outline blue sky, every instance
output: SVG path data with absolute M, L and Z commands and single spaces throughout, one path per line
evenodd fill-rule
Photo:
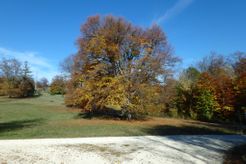
M 156 22 L 162 27 L 166 34 L 170 43 L 173 47 L 176 55 L 182 58 L 183 62 L 180 67 L 185 67 L 191 64 L 195 64 L 195 62 L 212 51 L 228 55 L 237 50 L 246 51 L 246 0 L 134 0 L 36 0 L 0 0 L 0 57 L 14 57 L 24 61 L 27 60 L 31 65 L 34 76 L 39 78 L 46 76 L 50 80 L 54 75 L 59 73 L 58 65 L 60 61 L 70 54 L 76 53 L 76 47 L 75 42 L 80 33 L 80 26 L 86 19 L 89 16 L 97 14 L 105 15 L 110 14 L 123 17 L 136 25 L 147 27 Z

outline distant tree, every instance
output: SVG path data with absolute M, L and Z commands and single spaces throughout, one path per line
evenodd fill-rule
M 231 64 L 234 70 L 236 76 L 239 76 L 245 73 L 246 63 L 246 54 L 245 52 L 241 52 L 240 51 L 233 53 L 231 56 Z
M 31 73 L 32 73 L 29 66 L 27 61 L 25 61 L 22 69 L 22 76 L 26 78 L 30 78 L 31 77 Z
M 65 80 L 63 76 L 57 76 L 59 75 L 55 76 L 52 80 L 50 87 L 50 92 L 52 95 L 59 94 L 63 94 L 61 95 L 65 94 L 65 89 L 66 85 L 65 87 L 66 83 Z
M 233 66 L 235 73 L 236 78 L 235 80 L 236 98 L 235 105 L 237 117 L 240 121 L 244 120 L 246 123 L 245 117 L 242 118 L 241 116 L 245 114 L 244 113 L 246 108 L 246 53 L 240 52 L 236 52 L 234 55 L 236 58 L 234 62 L 233 61 Z
M 28 78 L 24 76 L 23 76 L 20 82 L 18 87 L 20 91 L 18 98 L 19 97 L 32 97 L 34 95 L 35 89 L 34 80 L 32 78 Z
M 218 54 L 214 52 L 213 51 L 210 55 L 206 56 L 199 62 L 198 63 L 198 67 L 201 73 L 202 72 L 206 72 L 210 74 L 210 75 L 215 77 L 219 75 L 223 75 L 232 76 L 233 72 L 233 70 L 230 64 L 224 55 Z
M 6 83 L 6 79 L 4 77 L 0 76 L 0 96 L 4 96 L 7 95 L 6 91 L 7 93 L 6 89 L 7 85 Z
M 4 83 L 3 92 L 4 93 L 10 97 L 26 97 L 33 96 L 34 94 L 34 82 L 31 76 L 31 72 L 27 62 L 24 63 L 23 68 L 21 62 L 16 59 L 2 59 L 1 64 L 0 62 L 0 67 L 2 74 L 2 79 L 4 79 Z
M 236 95 L 234 85 L 233 79 L 230 76 L 226 75 L 219 75 L 221 76 L 217 76 L 217 78 L 214 78 L 214 82 L 215 92 L 216 99 L 219 105 L 219 110 L 216 111 L 217 117 L 221 117 L 219 118 L 223 120 L 230 119 L 234 119 L 232 118 L 235 111 L 235 109 L 234 107 Z
M 205 89 L 199 89 L 196 96 L 196 104 L 194 108 L 195 108 L 197 116 L 196 115 L 197 119 L 207 121 L 207 120 L 211 120 L 213 116 L 214 112 L 215 109 L 217 104 L 216 100 L 214 96 L 209 90 Z
M 74 68 L 74 57 L 76 56 L 72 55 L 70 55 L 64 59 L 60 64 L 60 67 L 62 71 L 65 76 L 71 76 Z
M 195 109 L 196 103 L 195 95 L 197 90 L 196 85 L 199 79 L 201 74 L 197 69 L 193 67 L 188 67 L 190 68 L 185 69 L 180 76 L 179 80 L 177 84 L 176 91 L 177 94 L 176 99 L 176 106 L 178 110 L 179 115 L 186 117 L 194 118 L 198 118 L 197 117 Z
M 48 89 L 49 83 L 47 79 L 47 78 L 44 77 L 42 78 L 38 81 L 36 83 L 37 89 L 43 90 L 44 91 Z
M 22 67 L 21 69 L 21 62 L 16 59 L 5 59 L 3 58 L 1 62 L 0 67 L 2 74 L 7 80 L 12 80 L 10 79 L 14 77 L 17 78 L 21 76 Z
M 195 103 L 194 111 L 195 110 L 197 114 L 197 119 L 204 120 L 209 120 L 213 119 L 214 113 L 214 112 L 220 110 L 219 105 L 216 98 L 216 88 L 214 79 L 209 73 L 205 72 L 203 72 L 200 76 L 196 84 L 196 92 L 194 97 Z
M 166 79 L 165 85 L 163 85 L 159 86 L 161 90 L 160 92 L 160 96 L 159 105 L 163 105 L 164 107 L 162 109 L 162 114 L 170 116 L 168 115 L 172 114 L 170 113 L 175 107 L 176 90 L 176 88 L 178 81 L 176 79 L 172 78 L 167 78 L 169 79 Z
M 0 66 L 3 76 L 6 81 L 5 89 L 5 93 L 10 97 L 19 97 L 20 93 L 19 87 L 21 76 L 21 64 L 18 60 L 14 59 L 2 59 Z

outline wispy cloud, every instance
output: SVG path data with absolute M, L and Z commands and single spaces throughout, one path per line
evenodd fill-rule
M 172 18 L 176 16 L 182 12 L 184 10 L 190 5 L 191 5 L 194 0 L 178 0 L 171 8 L 167 9 L 165 13 L 157 18 L 154 22 L 154 23 L 159 24 L 163 23 Z
M 38 78 L 45 77 L 49 80 L 51 80 L 54 75 L 57 74 L 56 68 L 52 64 L 49 60 L 39 55 L 40 54 L 36 52 L 26 51 L 20 51 L 12 50 L 2 47 L 0 47 L 0 60 L 3 56 L 3 58 L 15 58 L 22 62 L 27 61 L 29 64 L 33 73 L 34 77 L 34 78 Z

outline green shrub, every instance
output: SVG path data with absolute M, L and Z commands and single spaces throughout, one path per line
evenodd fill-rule
M 50 86 L 50 93 L 51 95 L 62 94 L 62 95 L 65 94 L 65 87 L 66 89 L 65 83 L 65 79 L 61 76 L 55 76 L 52 81 L 51 85 Z
M 197 118 L 201 120 L 211 120 L 213 116 L 214 112 L 214 111 L 217 107 L 217 103 L 214 96 L 213 95 L 209 90 L 200 90 L 196 98 L 196 106 L 195 106 L 197 114 Z

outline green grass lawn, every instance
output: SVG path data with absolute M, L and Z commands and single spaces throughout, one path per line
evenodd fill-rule
M 105 136 L 124 136 L 147 135 L 166 135 L 189 134 L 231 134 L 239 133 L 239 130 L 237 126 L 228 126 L 217 124 L 211 124 L 202 122 L 187 120 L 160 118 L 151 118 L 146 121 L 128 121 L 116 120 L 90 119 L 80 118 L 78 115 L 80 110 L 76 109 L 66 108 L 63 102 L 63 96 L 53 96 L 46 94 L 37 98 L 17 99 L 10 99 L 6 97 L 0 97 L 0 139 L 32 138 L 43 138 L 76 137 Z

